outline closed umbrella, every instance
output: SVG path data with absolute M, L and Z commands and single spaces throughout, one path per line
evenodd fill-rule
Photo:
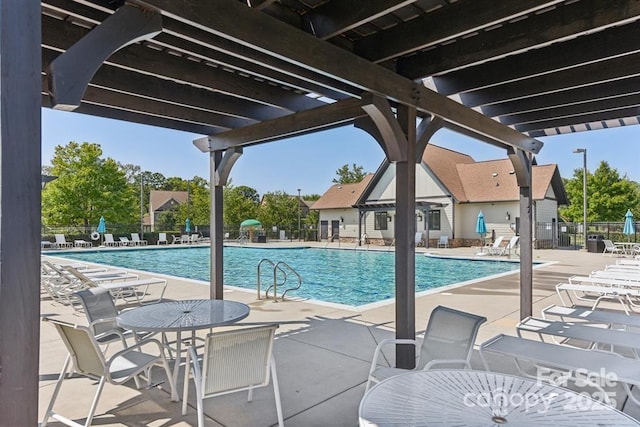
M 485 235 L 487 232 L 486 226 L 483 213 L 480 211 L 477 217 L 476 224 L 476 233 L 480 234 L 482 242 L 484 245 Z
M 106 234 L 106 222 L 104 217 L 102 215 L 99 220 L 99 222 L 98 226 L 96 230 L 100 235 L 101 239 L 101 246 L 102 244 L 102 239 L 105 232 Z
M 191 231 L 191 224 L 189 219 L 187 218 L 185 221 L 185 231 L 186 233 L 190 233 Z
M 625 215 L 625 220 L 623 232 L 626 236 L 627 234 L 628 241 L 630 241 L 630 235 L 635 234 L 635 230 L 632 211 L 628 210 Z

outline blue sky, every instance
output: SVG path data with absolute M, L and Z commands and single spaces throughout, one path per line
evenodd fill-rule
M 244 153 L 235 164 L 231 174 L 232 184 L 252 186 L 261 194 L 271 191 L 283 191 L 294 195 L 299 187 L 302 194 L 322 194 L 331 186 L 337 170 L 346 163 L 360 165 L 368 172 L 375 172 L 384 158 L 383 150 L 368 134 L 351 126 L 245 148 Z M 103 155 L 119 162 L 139 165 L 145 171 L 160 172 L 166 177 L 175 176 L 188 179 L 198 176 L 209 179 L 209 156 L 199 151 L 191 142 L 201 135 L 100 118 L 76 113 L 42 109 L 42 163 L 49 166 L 56 145 L 64 145 L 70 141 L 98 143 L 102 147 Z M 626 174 L 629 179 L 640 182 L 637 141 L 640 137 L 640 126 L 623 127 L 540 138 L 545 145 L 537 157 L 538 164 L 558 163 L 562 177 L 572 177 L 574 169 L 582 168 L 583 156 L 572 152 L 577 148 L 587 148 L 587 167 L 592 172 L 604 159 L 622 175 Z M 506 158 L 505 151 L 446 130 L 440 130 L 431 140 L 435 144 L 469 154 L 477 161 Z

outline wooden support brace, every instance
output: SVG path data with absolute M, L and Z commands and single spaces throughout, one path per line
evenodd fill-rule
M 162 31 L 162 18 L 160 14 L 132 6 L 123 6 L 71 47 L 51 62 L 47 71 L 49 82 L 49 91 L 54 109 L 71 111 L 80 106 L 81 101 L 89 83 L 98 69 L 109 56 L 126 46 L 142 40 L 153 38 Z

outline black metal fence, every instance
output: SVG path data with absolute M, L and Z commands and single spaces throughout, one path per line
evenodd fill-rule
M 537 223 L 535 235 L 534 247 L 538 249 L 550 249 L 554 248 L 573 249 L 580 249 L 587 246 L 589 242 L 585 242 L 583 223 L 567 223 L 563 222 L 557 223 L 552 222 L 550 223 Z M 635 233 L 631 235 L 623 234 L 624 222 L 595 222 L 587 224 L 587 239 L 591 238 L 596 240 L 605 239 L 613 241 L 625 241 L 638 242 L 640 239 L 638 226 L 640 222 L 634 222 Z
M 41 236 L 43 241 L 54 241 L 54 234 L 63 234 L 69 242 L 80 239 L 88 241 L 91 237 L 91 234 L 96 231 L 96 226 L 86 227 L 82 226 L 56 225 L 54 226 L 42 225 L 41 230 Z M 253 234 L 257 241 L 257 236 L 263 236 L 267 240 L 287 240 L 316 241 L 318 237 L 318 233 L 317 229 L 310 229 L 304 228 L 300 230 L 294 229 L 271 229 L 256 230 Z M 140 233 L 141 229 L 140 224 L 114 224 L 108 223 L 106 232 L 112 234 L 117 239 L 122 236 L 129 237 L 131 233 Z M 150 226 L 144 226 L 144 230 L 142 239 L 146 240 L 151 244 L 156 244 L 159 232 L 165 232 L 169 235 L 178 235 L 187 234 L 183 225 L 179 229 L 171 230 L 156 230 L 152 232 Z M 234 228 L 226 227 L 224 230 L 225 239 L 230 240 L 235 240 L 240 238 L 243 233 L 248 234 L 235 227 Z M 198 233 L 204 237 L 210 237 L 210 225 L 192 225 L 190 233 Z

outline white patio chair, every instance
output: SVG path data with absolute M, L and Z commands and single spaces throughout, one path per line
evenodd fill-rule
M 127 346 L 126 337 L 133 337 L 136 342 L 143 338 L 148 337 L 153 334 L 146 333 L 142 334 L 135 334 L 118 326 L 116 319 L 119 313 L 115 305 L 113 298 L 106 288 L 95 287 L 82 290 L 75 293 L 79 300 L 89 323 L 89 329 L 93 332 L 96 342 L 101 345 L 107 345 L 114 342 L 122 342 L 125 347 Z
M 437 247 L 440 248 L 447 248 L 449 247 L 448 236 L 444 235 L 441 235 L 437 244 Z
M 117 247 L 122 245 L 120 241 L 116 242 L 114 239 L 113 234 L 104 234 L 104 245 L 108 247 Z
M 55 244 L 54 242 L 55 247 L 60 248 L 69 248 L 73 247 L 73 243 L 71 242 L 67 242 L 65 237 L 64 234 L 55 234 Z
M 159 245 L 164 244 L 168 244 L 167 235 L 167 233 L 163 232 L 159 233 L 158 232 L 158 237 L 157 244 Z
M 161 364 L 165 371 L 166 377 L 172 392 L 175 388 L 170 368 L 164 355 L 161 343 L 154 339 L 147 339 L 139 342 L 116 353 L 107 359 L 100 349 L 92 332 L 89 328 L 51 319 L 43 319 L 55 326 L 69 353 L 65 361 L 43 419 L 41 426 L 46 427 L 50 417 L 68 426 L 81 426 L 79 423 L 54 412 L 53 407 L 60 391 L 63 381 L 72 373 L 98 381 L 97 389 L 84 424 L 85 427 L 91 425 L 100 396 L 106 382 L 116 385 L 122 385 L 134 378 L 138 387 L 140 374 L 145 374 L 148 385 L 151 386 L 151 368 L 157 364 Z M 151 353 L 143 352 L 142 347 L 157 347 L 157 352 Z
M 252 393 L 254 388 L 268 386 L 271 374 L 275 398 L 278 424 L 283 427 L 283 420 L 275 361 L 273 357 L 273 343 L 275 332 L 278 324 L 232 330 L 209 334 L 206 339 L 202 367 L 200 364 L 194 347 L 190 347 L 187 354 L 186 363 L 187 372 L 191 371 L 195 384 L 197 407 L 198 426 L 203 427 L 203 399 L 220 395 L 244 390 L 248 390 L 248 401 L 252 401 Z M 184 382 L 182 414 L 186 414 L 189 388 L 188 373 L 184 373 L 186 378 Z
M 131 233 L 131 242 L 136 246 L 145 246 L 148 244 L 147 240 L 143 240 L 141 239 L 139 234 L 137 233 Z
M 189 238 L 189 242 L 187 243 L 195 244 L 200 242 L 200 237 L 198 233 L 193 233 Z
M 611 257 L 614 254 L 622 254 L 624 253 L 623 249 L 615 245 L 612 241 L 607 239 L 603 239 L 604 245 L 603 255 L 607 253 L 609 253 Z
M 479 316 L 438 305 L 432 312 L 421 345 L 419 340 L 409 339 L 384 339 L 376 347 L 371 365 L 365 392 L 369 390 L 372 383 L 377 383 L 385 379 L 409 371 L 402 368 L 379 366 L 377 361 L 382 355 L 383 348 L 391 344 L 411 344 L 415 346 L 418 357 L 414 370 L 429 369 L 438 365 L 449 367 L 462 365 L 464 368 L 471 369 L 470 361 L 473 348 L 480 325 L 486 321 L 485 317 Z
M 425 246 L 425 244 L 423 238 L 423 234 L 420 230 L 419 232 L 416 232 L 414 238 L 415 246 L 417 247 L 423 245 L 421 246 Z
M 121 246 L 127 246 L 127 247 L 136 245 L 135 244 L 135 243 L 129 240 L 128 237 L 124 236 L 120 237 L 119 238 L 119 239 Z

